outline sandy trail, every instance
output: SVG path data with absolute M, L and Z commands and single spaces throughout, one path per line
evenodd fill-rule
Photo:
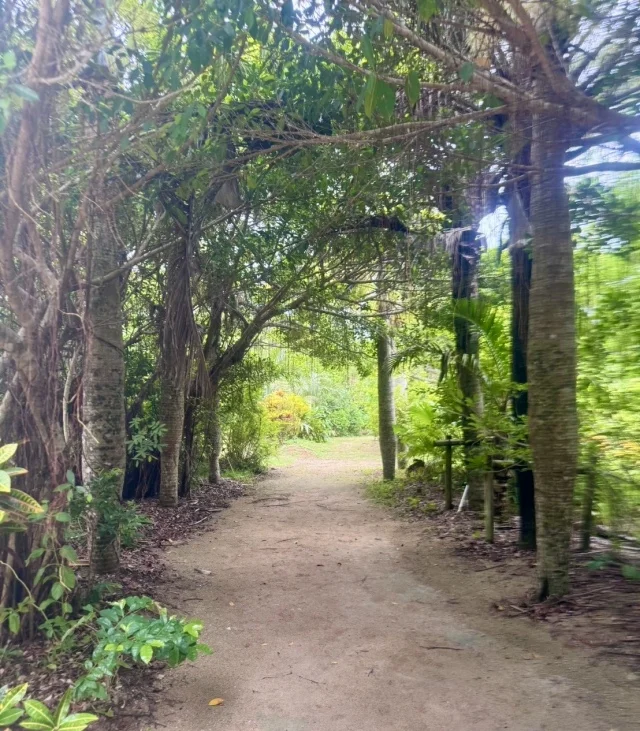
M 205 638 L 215 653 L 167 675 L 168 684 L 155 716 L 161 727 L 184 731 L 314 731 L 456 731 L 537 730 L 624 731 L 640 728 L 640 704 L 636 681 L 622 670 L 598 662 L 550 637 L 547 630 L 526 620 L 503 619 L 490 614 L 491 589 L 483 574 L 472 576 L 427 534 L 425 524 L 405 524 L 362 497 L 363 475 L 377 467 L 375 444 L 370 438 L 335 441 L 322 459 L 294 448 L 295 464 L 276 471 L 222 515 L 213 530 L 169 552 L 170 564 L 193 584 L 188 596 L 177 597 L 174 587 L 166 586 L 166 598 L 206 624 Z M 213 697 L 224 697 L 224 706 L 208 707 Z M 213 572 L 202 576 L 196 569 Z

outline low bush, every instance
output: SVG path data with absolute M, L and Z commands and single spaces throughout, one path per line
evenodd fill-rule
M 112 603 L 98 612 L 91 605 L 85 608 L 85 623 L 92 635 L 94 648 L 84 667 L 88 671 L 74 685 L 74 697 L 78 700 L 108 700 L 109 688 L 120 667 L 130 667 L 130 662 L 147 665 L 154 659 L 167 662 L 170 667 L 174 667 L 186 660 L 195 660 L 200 652 L 209 653 L 211 649 L 197 641 L 203 626 L 200 622 L 169 616 L 166 609 L 150 598 L 131 596 Z
M 93 530 L 93 540 L 132 542 L 145 519 L 129 504 L 121 504 L 115 484 L 118 474 L 112 471 L 96 477 L 87 487 L 76 484 L 73 472 L 67 472 L 67 481 L 56 488 L 60 506 L 55 512 L 46 504 L 41 505 L 11 485 L 12 476 L 26 472 L 20 468 L 5 466 L 15 452 L 15 445 L 0 446 L 0 531 L 12 540 L 15 533 L 27 530 L 32 522 L 47 519 L 38 533 L 37 543 L 25 561 L 26 570 L 35 562 L 39 567 L 33 576 L 8 562 L 3 562 L 3 582 L 12 581 L 14 591 L 2 591 L 3 603 L 0 607 L 0 629 L 7 641 L 2 654 L 10 657 L 13 643 L 37 631 L 48 641 L 47 660 L 51 666 L 60 666 L 71 653 L 85 652 L 84 672 L 66 693 L 54 712 L 36 699 L 26 698 L 27 685 L 0 689 L 0 728 L 20 727 L 34 731 L 82 731 L 98 718 L 92 714 L 70 713 L 72 701 L 106 701 L 119 668 L 148 664 L 156 658 L 172 667 L 211 650 L 198 642 L 203 624 L 169 615 L 166 609 L 148 597 L 128 597 L 104 604 L 98 585 L 87 585 L 86 578 L 77 574 L 80 563 L 74 543 L 79 546 Z M 97 604 L 83 604 L 83 595 L 91 597 Z
M 274 426 L 277 431 L 278 438 L 281 442 L 298 437 L 303 437 L 310 432 L 306 423 L 305 419 L 311 410 L 309 403 L 302 397 L 294 393 L 282 390 L 278 390 L 269 394 L 262 402 L 268 419 Z

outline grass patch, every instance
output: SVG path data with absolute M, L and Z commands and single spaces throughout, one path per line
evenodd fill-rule
M 251 470 L 236 469 L 222 470 L 222 477 L 234 481 L 244 483 L 250 482 L 256 479 L 259 475 L 255 472 Z
M 391 481 L 378 480 L 367 484 L 365 488 L 366 495 L 375 503 L 388 506 L 398 505 L 406 483 L 404 479 L 398 478 Z

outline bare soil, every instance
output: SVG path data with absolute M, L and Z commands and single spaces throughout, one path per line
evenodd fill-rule
M 586 647 L 569 647 L 563 638 L 553 637 L 547 626 L 526 618 L 509 619 L 496 610 L 505 595 L 523 594 L 532 578 L 519 570 L 513 576 L 475 570 L 425 523 L 405 521 L 364 498 L 363 482 L 373 479 L 379 463 L 374 440 L 365 438 L 335 441 L 328 450 L 288 449 L 292 465 L 275 471 L 216 520 L 215 531 L 201 534 L 163 554 L 182 581 L 167 584 L 156 595 L 187 614 L 205 621 L 205 637 L 215 654 L 166 674 L 158 691 L 154 722 L 144 721 L 140 729 L 156 727 L 187 731 L 416 731 L 428 728 L 437 731 L 565 731 L 630 731 L 640 726 L 640 681 L 635 673 L 602 660 Z M 213 698 L 224 698 L 223 705 L 208 706 Z

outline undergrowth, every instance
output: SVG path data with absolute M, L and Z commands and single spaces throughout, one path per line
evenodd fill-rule
M 367 484 L 365 488 L 366 493 L 369 498 L 376 503 L 388 506 L 394 506 L 399 504 L 401 495 L 407 483 L 403 478 L 397 478 L 391 481 L 378 480 Z

